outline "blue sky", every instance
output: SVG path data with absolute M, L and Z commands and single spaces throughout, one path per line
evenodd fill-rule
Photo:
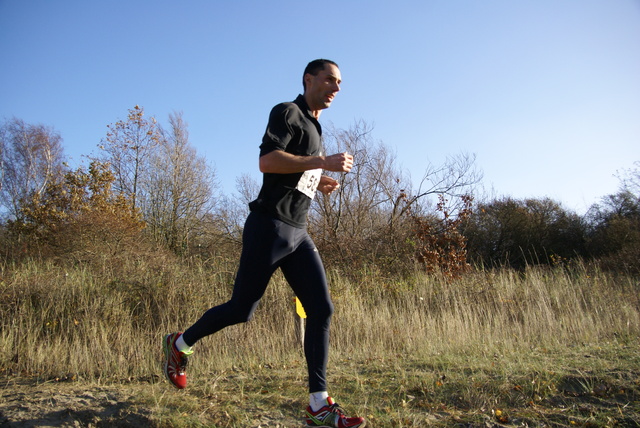
M 164 124 L 169 113 L 181 110 L 189 126 L 191 144 L 214 165 L 225 193 L 233 193 L 237 176 L 248 173 L 259 179 L 257 165 L 258 148 L 271 106 L 294 98 L 301 90 L 301 73 L 308 61 L 323 56 L 339 63 L 344 83 L 332 107 L 322 114 L 321 122 L 345 129 L 360 119 L 374 126 L 373 137 L 395 151 L 400 166 L 418 180 L 429 163 L 439 165 L 449 156 L 463 152 L 477 155 L 477 165 L 484 173 L 483 185 L 497 196 L 550 197 L 581 214 L 593 203 L 619 189 L 615 172 L 630 168 L 640 159 L 640 0 L 542 0 L 288 1 L 172 1 L 0 0 L 0 119 L 17 118 L 54 127 L 63 136 L 65 152 L 77 166 L 84 155 L 95 153 L 110 124 L 126 117 L 127 110 L 138 104 Z

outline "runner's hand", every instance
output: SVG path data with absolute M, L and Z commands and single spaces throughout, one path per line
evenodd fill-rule
M 330 177 L 323 175 L 320 180 L 318 187 L 319 191 L 328 196 L 340 187 L 340 185 L 338 181 Z
M 322 168 L 329 171 L 338 172 L 348 172 L 352 169 L 353 165 L 353 156 L 346 152 L 332 155 L 325 157 L 325 166 Z

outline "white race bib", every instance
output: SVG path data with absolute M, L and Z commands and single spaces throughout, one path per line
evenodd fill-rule
M 308 170 L 303 173 L 298 182 L 296 188 L 298 190 L 310 198 L 314 199 L 316 192 L 317 188 L 319 184 L 322 173 L 322 169 L 314 169 L 312 170 Z

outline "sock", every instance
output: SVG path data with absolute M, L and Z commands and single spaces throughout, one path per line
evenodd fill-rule
M 175 345 L 177 349 L 181 352 L 186 353 L 188 353 L 192 351 L 192 347 L 188 346 L 184 340 L 182 333 L 176 341 L 175 340 Z
M 327 400 L 329 396 L 327 391 L 321 391 L 319 392 L 310 393 L 310 406 L 312 411 L 316 412 L 328 404 Z

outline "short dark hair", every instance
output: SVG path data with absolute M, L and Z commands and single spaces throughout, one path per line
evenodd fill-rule
M 303 87 L 306 91 L 306 84 L 304 78 L 305 74 L 310 74 L 316 76 L 320 71 L 324 70 L 326 65 L 329 64 L 333 65 L 339 68 L 338 64 L 333 61 L 326 59 L 317 59 L 310 62 L 306 67 L 303 74 Z

